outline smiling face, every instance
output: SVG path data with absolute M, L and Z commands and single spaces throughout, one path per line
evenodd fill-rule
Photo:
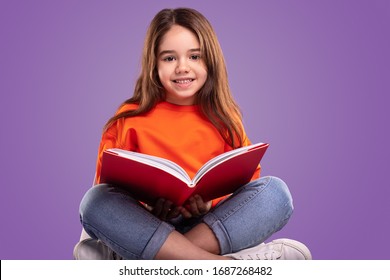
M 169 31 L 163 36 L 158 49 L 157 66 L 159 78 L 165 90 L 166 97 L 166 101 L 172 103 L 179 105 L 193 105 L 195 101 L 196 95 L 205 83 L 207 78 L 207 69 L 200 51 L 200 45 L 196 35 L 189 30 L 179 25 L 173 25 Z

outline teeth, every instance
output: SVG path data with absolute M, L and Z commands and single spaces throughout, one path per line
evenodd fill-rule
M 193 79 L 187 79 L 183 80 L 175 80 L 176 83 L 183 84 L 192 82 Z

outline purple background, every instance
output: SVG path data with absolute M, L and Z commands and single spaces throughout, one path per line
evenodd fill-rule
M 315 259 L 390 259 L 390 218 L 389 150 L 390 39 L 390 1 L 164 1 L 33 1 L 0 1 L 0 41 L 1 142 L 0 259 L 71 259 L 73 247 L 80 235 L 78 206 L 82 196 L 92 183 L 97 149 L 103 125 L 122 101 L 132 95 L 133 86 L 139 72 L 140 56 L 146 29 L 153 16 L 162 8 L 184 6 L 196 8 L 208 18 L 216 30 L 226 58 L 231 87 L 244 113 L 246 129 L 252 141 L 270 142 L 271 146 L 263 162 L 263 175 L 278 175 L 288 183 L 295 201 L 295 212 L 288 225 L 273 237 L 287 237 L 303 241 L 310 247 Z

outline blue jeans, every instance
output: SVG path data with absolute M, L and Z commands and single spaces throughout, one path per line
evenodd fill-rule
M 221 202 L 202 218 L 186 219 L 179 218 L 169 222 L 162 221 L 153 215 L 127 192 L 120 188 L 105 184 L 94 186 L 87 192 L 81 202 L 80 209 L 81 222 L 85 230 L 92 238 L 99 239 L 114 251 L 126 259 L 153 259 L 171 232 L 175 230 L 184 233 L 202 222 L 208 225 L 215 235 L 219 243 L 221 255 L 238 251 L 261 243 L 285 225 L 293 212 L 292 198 L 287 186 L 281 179 L 274 177 L 262 177 L 243 186 L 229 197 Z

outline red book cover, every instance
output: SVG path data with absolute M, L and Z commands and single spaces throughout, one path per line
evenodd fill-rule
M 191 180 L 184 170 L 176 164 L 168 160 L 156 157 L 118 149 L 111 149 L 104 151 L 102 162 L 101 178 L 100 182 L 105 183 L 113 184 L 126 189 L 131 193 L 133 197 L 153 206 L 157 198 L 162 197 L 171 201 L 176 205 L 183 205 L 188 198 L 194 194 L 198 194 L 206 201 L 220 197 L 229 194 L 250 181 L 258 165 L 269 145 L 265 143 L 259 143 L 230 151 L 214 158 L 205 164 Z

